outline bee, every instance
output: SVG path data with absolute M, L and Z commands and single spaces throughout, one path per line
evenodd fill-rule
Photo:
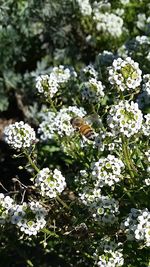
M 94 141 L 95 137 L 95 133 L 91 126 L 87 123 L 85 119 L 77 116 L 78 117 L 73 117 L 70 121 L 71 124 L 73 128 L 77 131 L 80 131 L 78 132 L 89 140 Z

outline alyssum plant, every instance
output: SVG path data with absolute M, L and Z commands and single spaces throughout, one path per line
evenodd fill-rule
M 37 116 L 40 121 L 37 132 L 30 126 L 22 121 L 7 126 L 4 131 L 4 140 L 11 147 L 25 157 L 33 171 L 30 171 L 30 184 L 36 193 L 25 202 L 23 194 L 21 202 L 19 202 L 15 192 L 10 196 L 8 192 L 0 195 L 0 221 L 3 227 L 8 224 L 13 224 L 18 230 L 26 235 L 37 235 L 41 230 L 46 232 L 51 226 L 51 215 L 55 220 L 54 232 L 58 235 L 65 237 L 64 242 L 68 249 L 70 236 L 74 240 L 72 244 L 80 243 L 81 232 L 87 235 L 87 240 L 82 240 L 82 244 L 88 240 L 89 248 L 80 247 L 80 254 L 75 266 L 89 266 L 88 260 L 92 266 L 130 266 L 130 254 L 138 255 L 138 251 L 146 251 L 150 245 L 150 213 L 148 209 L 148 187 L 150 183 L 150 151 L 149 147 L 150 125 L 150 116 L 145 109 L 140 109 L 140 92 L 149 92 L 150 84 L 150 74 L 142 75 L 139 64 L 129 57 L 124 58 L 109 56 L 110 60 L 108 64 L 108 54 L 106 52 L 95 60 L 95 64 L 86 66 L 78 73 L 71 67 L 60 66 L 51 68 L 50 72 L 36 77 L 36 88 L 46 104 L 41 110 Z M 49 162 L 48 166 L 41 167 L 38 162 L 38 147 L 43 144 L 54 145 L 64 154 L 64 165 L 56 166 L 54 162 Z M 83 118 L 86 122 L 86 129 L 94 131 L 94 140 L 89 140 L 79 127 L 77 132 L 69 121 L 76 117 Z M 58 225 L 60 218 L 57 223 L 58 212 L 58 202 L 68 217 L 69 222 L 64 220 L 62 227 Z M 48 237 L 44 243 L 48 248 Z M 37 152 L 37 161 L 34 157 Z M 68 192 L 72 192 L 72 198 Z M 145 265 L 148 262 L 145 257 Z M 74 234 L 78 235 L 77 239 Z M 99 60 L 103 57 L 103 61 Z M 29 185 L 21 185 L 26 187 Z

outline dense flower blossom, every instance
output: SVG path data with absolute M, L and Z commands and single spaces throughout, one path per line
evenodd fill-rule
M 50 75 L 52 74 L 48 75 L 47 74 L 45 75 L 41 75 L 36 78 L 36 87 L 39 93 L 41 93 L 45 95 L 45 97 L 49 97 L 51 98 L 55 95 L 58 90 L 59 86 L 57 81 L 55 77 L 56 76 Z
M 56 113 L 48 111 L 47 111 L 39 116 L 42 116 L 42 121 L 39 125 L 38 131 L 40 134 L 42 140 L 47 140 L 55 138 L 55 134 L 56 134 L 62 137 L 62 136 L 66 135 L 69 136 L 74 133 L 74 130 L 70 122 L 71 118 L 76 116 L 83 117 L 86 115 L 86 110 L 85 112 L 84 108 L 79 108 L 75 106 L 71 106 L 67 107 L 63 107 Z
M 110 250 L 109 252 L 99 256 L 97 258 L 96 266 L 101 267 L 119 267 L 124 265 L 124 260 L 123 255 L 121 251 L 117 251 L 117 250 L 113 252 L 113 251 Z
M 145 120 L 142 126 L 142 130 L 144 135 L 146 136 L 150 136 L 150 113 L 144 116 L 144 118 Z
M 92 164 L 92 175 L 94 179 L 96 184 L 94 185 L 97 187 L 102 187 L 106 185 L 111 186 L 116 183 L 119 182 L 122 177 L 122 175 L 121 174 L 124 167 L 124 166 L 123 162 L 119 159 L 112 155 L 109 155 L 105 158 L 100 158 L 99 161 Z
M 114 38 L 115 37 L 120 37 L 123 31 L 123 19 L 115 14 L 107 12 L 104 13 L 99 11 L 99 7 L 98 9 L 97 7 L 93 9 L 93 14 L 94 14 L 93 18 L 96 24 L 96 27 L 97 31 L 101 32 L 105 34 Z
M 147 92 L 148 95 L 150 95 L 150 74 L 146 74 L 144 75 L 143 76 L 143 82 L 142 89 L 143 91 Z
M 124 60 L 120 58 L 114 60 L 112 66 L 113 67 L 109 67 L 109 82 L 112 84 L 116 85 L 120 91 L 130 90 L 134 90 L 140 85 L 142 78 L 141 79 L 142 72 L 139 68 L 139 64 L 138 63 L 133 61 L 130 57 L 128 57 Z
M 46 209 L 41 206 L 37 201 L 35 202 L 33 201 L 28 203 L 24 202 L 23 204 L 19 205 L 20 204 L 16 204 L 9 210 L 9 214 L 11 222 L 11 223 L 17 225 L 21 231 L 28 235 L 37 235 L 37 234 L 41 228 L 42 229 L 45 226 L 46 222 L 45 217 L 47 213 Z
M 31 126 L 26 123 L 25 123 L 22 121 L 11 124 L 9 126 L 5 127 L 4 132 L 4 138 L 5 142 L 13 148 L 17 150 L 19 150 L 29 148 L 36 142 L 36 135 L 34 130 Z
M 83 16 L 87 16 L 91 15 L 92 11 L 92 8 L 90 4 L 89 0 L 77 0 L 78 6 L 79 4 L 80 11 Z
M 80 197 L 83 203 L 88 206 L 92 216 L 94 219 L 95 220 L 102 223 L 103 224 L 112 224 L 118 220 L 118 217 L 115 215 L 118 215 L 119 211 L 119 203 L 115 199 L 104 196 L 101 195 L 101 190 L 96 188 L 93 190 L 86 187 L 80 195 Z
M 82 83 L 81 92 L 83 100 L 84 100 L 94 103 L 100 101 L 100 99 L 104 97 L 104 86 L 103 86 L 101 81 L 97 81 L 96 79 L 92 78 L 87 82 Z
M 125 231 L 128 240 L 134 240 L 144 242 L 145 246 L 149 247 L 150 245 L 150 211 L 149 213 L 148 209 L 140 210 L 132 208 L 128 216 L 121 225 L 122 229 Z
M 41 75 L 36 78 L 36 87 L 39 93 L 41 93 L 45 95 L 45 97 L 49 97 L 51 98 L 56 94 L 60 87 L 62 85 L 69 81 L 70 78 L 71 80 L 71 77 L 76 77 L 77 74 L 76 73 L 73 69 L 69 68 L 65 68 L 63 65 L 59 65 L 61 66 L 51 68 L 51 71 L 49 75 L 47 74 Z
M 55 124 L 54 122 L 56 115 L 57 114 L 51 111 L 47 111 L 43 112 L 40 112 L 42 113 L 38 116 L 41 117 L 42 121 L 39 125 L 38 130 L 38 132 L 40 135 L 41 140 L 44 141 L 49 140 L 54 138 L 55 128 Z
M 53 198 L 57 196 L 57 194 L 59 194 L 63 191 L 66 186 L 65 178 L 62 176 L 61 172 L 57 169 L 56 169 L 53 171 L 52 172 L 49 168 L 45 168 L 41 170 L 40 171 L 37 175 L 35 181 L 35 186 L 39 189 L 42 196 Z
M 3 196 L 5 195 L 2 193 L 0 193 L 0 224 L 4 224 L 9 221 L 9 212 L 8 212 L 11 207 L 13 206 L 14 202 L 14 201 L 11 197 L 7 196 Z
M 128 101 L 120 101 L 120 103 L 111 107 L 109 114 L 107 118 L 107 123 L 111 130 L 114 134 L 118 134 L 121 133 L 128 137 L 132 136 L 133 135 L 139 131 L 141 129 L 142 125 L 143 116 L 141 111 L 138 107 L 138 104 L 133 102 L 133 100 L 130 104 Z
M 80 73 L 80 77 L 81 81 L 88 81 L 93 78 L 93 79 L 97 79 L 98 77 L 98 72 L 97 72 L 92 64 L 88 65 L 81 69 Z

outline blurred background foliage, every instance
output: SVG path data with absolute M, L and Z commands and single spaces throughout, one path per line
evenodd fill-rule
M 7 0 L 7 1 L 1 0 L 0 11 L 0 98 L 0 111 L 6 111 L 13 97 L 16 97 L 18 93 L 22 95 L 28 105 L 31 102 L 36 101 L 35 90 L 34 77 L 51 66 L 51 65 L 68 64 L 75 66 L 77 70 L 81 66 L 90 62 L 94 61 L 96 55 L 104 50 L 110 50 L 114 53 L 130 36 L 130 39 L 142 31 L 136 28 L 137 15 L 142 12 L 146 14 L 148 12 L 146 6 L 149 1 L 131 1 L 128 5 L 124 7 L 124 25 L 126 29 L 120 38 L 112 40 L 110 36 L 105 36 L 105 34 L 97 33 L 95 27 L 93 20 L 88 16 L 81 16 L 77 2 L 74 0 L 55 0 L 51 1 L 47 0 L 28 0 Z M 117 8 L 121 8 L 121 4 L 117 0 L 111 1 L 112 11 Z

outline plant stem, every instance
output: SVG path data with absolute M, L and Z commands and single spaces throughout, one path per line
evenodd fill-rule
M 133 169 L 135 170 L 135 166 L 134 169 L 133 166 L 134 166 L 130 157 L 129 151 L 128 148 L 127 143 L 123 134 L 122 135 L 121 137 L 122 141 L 122 145 L 123 153 L 126 165 L 129 171 L 131 178 L 134 179 L 134 175 L 135 177 Z
M 58 202 L 62 204 L 62 206 L 69 210 L 70 209 L 68 205 L 57 195 L 56 198 L 58 201 Z
M 49 98 L 48 96 L 48 101 L 50 104 L 54 112 L 57 112 L 57 110 L 54 105 L 53 101 L 50 96 Z
M 24 153 L 28 160 L 30 164 L 36 172 L 39 172 L 40 170 L 33 161 L 29 154 L 28 155 L 25 151 Z

